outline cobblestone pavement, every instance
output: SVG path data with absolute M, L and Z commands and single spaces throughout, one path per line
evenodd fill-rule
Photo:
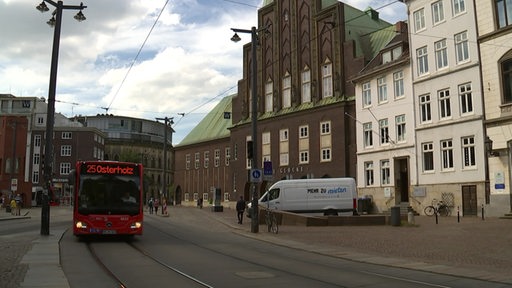
M 28 264 L 22 262 L 24 256 L 30 251 L 34 244 L 40 237 L 40 230 L 0 236 L 0 287 L 5 288 L 16 288 L 20 287 L 26 275 L 29 268 Z M 4 207 L 0 211 L 0 225 L 7 225 L 7 221 L 11 224 L 17 221 L 24 221 L 21 219 L 30 219 L 31 222 L 40 223 L 41 212 L 40 208 L 26 209 L 22 209 L 21 216 L 12 216 L 11 213 L 6 213 Z M 51 207 L 50 221 L 61 217 L 65 217 L 69 218 L 71 214 L 71 207 Z

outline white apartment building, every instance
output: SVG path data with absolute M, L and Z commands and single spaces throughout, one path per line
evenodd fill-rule
M 372 197 L 374 212 L 388 211 L 390 207 L 398 205 L 408 208 L 416 203 L 410 203 L 411 187 L 417 183 L 414 130 L 415 122 L 407 26 L 404 22 L 398 22 L 395 26 L 373 33 L 372 39 L 384 41 L 388 43 L 380 52 L 353 80 L 356 86 L 356 110 L 357 160 L 358 164 L 357 175 L 357 182 L 359 197 Z
M 490 193 L 486 207 L 487 214 L 491 216 L 501 216 L 512 211 L 512 195 L 511 191 L 512 179 L 511 169 L 512 165 L 512 46 L 512 2 L 503 0 L 496 0 L 492 1 L 475 1 L 475 10 L 477 11 L 478 39 L 480 49 L 482 78 L 482 89 L 485 101 L 485 111 L 488 152 L 490 187 Z
M 413 194 L 415 205 L 419 207 L 430 205 L 433 199 L 442 200 L 453 208 L 454 214 L 458 208 L 462 215 L 476 215 L 480 213 L 480 208 L 486 201 L 486 158 L 484 147 L 485 133 L 483 121 L 484 116 L 475 15 L 474 0 L 406 0 L 409 18 L 411 61 L 416 129 L 417 182 Z

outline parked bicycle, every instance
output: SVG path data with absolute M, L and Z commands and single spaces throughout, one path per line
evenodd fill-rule
M 265 211 L 265 219 L 268 230 L 268 232 L 272 232 L 276 234 L 278 233 L 278 224 L 276 215 L 270 208 L 266 208 Z
M 432 204 L 426 207 L 425 207 L 424 211 L 425 215 L 430 216 L 432 216 L 436 214 L 440 216 L 449 216 L 451 215 L 451 211 L 450 207 L 445 204 L 442 200 L 438 201 L 437 199 L 432 199 Z

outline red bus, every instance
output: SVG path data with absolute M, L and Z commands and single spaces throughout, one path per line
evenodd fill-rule
M 141 235 L 143 231 L 143 179 L 143 168 L 142 164 L 114 161 L 79 161 L 70 176 L 70 183 L 73 187 L 74 202 L 73 217 L 73 232 L 75 236 L 88 235 Z

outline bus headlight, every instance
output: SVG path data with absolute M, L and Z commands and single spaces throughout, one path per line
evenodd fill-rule
M 142 223 L 140 222 L 134 222 L 136 223 L 132 223 L 131 228 L 134 229 L 140 229 L 142 227 Z
M 86 229 L 87 227 L 88 226 L 84 223 L 80 221 L 77 221 L 75 225 L 77 227 L 75 228 L 82 229 Z

